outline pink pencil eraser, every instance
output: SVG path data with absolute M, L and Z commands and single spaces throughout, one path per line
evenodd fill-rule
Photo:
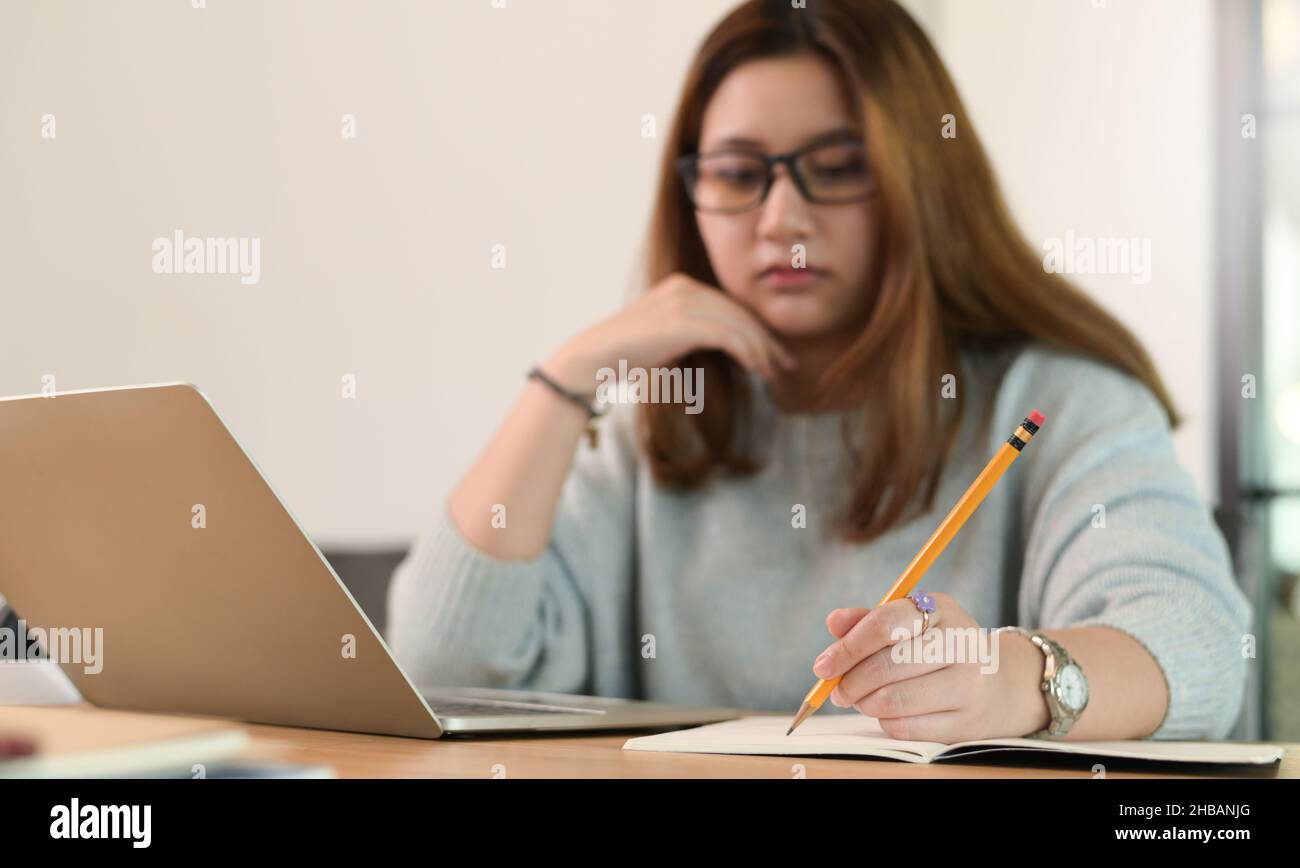
M 1030 414 L 1028 418 L 1035 426 L 1041 426 L 1045 420 L 1045 416 L 1039 411 L 1035 409 Z

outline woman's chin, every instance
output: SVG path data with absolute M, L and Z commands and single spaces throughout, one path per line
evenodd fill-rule
M 834 321 L 824 311 L 813 309 L 797 309 L 797 306 L 778 303 L 762 311 L 761 318 L 770 331 L 775 335 L 781 338 L 806 340 L 823 336 L 834 331 Z

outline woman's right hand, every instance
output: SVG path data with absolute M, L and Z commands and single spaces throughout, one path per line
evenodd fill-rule
M 628 367 L 654 368 L 701 349 L 721 350 L 748 369 L 772 380 L 779 369 L 792 370 L 797 362 L 751 311 L 726 293 L 678 272 L 660 282 L 623 310 L 578 335 L 549 358 L 542 368 L 566 387 L 584 393 L 592 392 L 600 368 L 617 369 L 620 360 L 625 360 Z
M 577 452 L 575 447 L 588 421 L 586 413 L 534 382 L 525 391 L 484 452 L 453 492 L 450 504 L 452 517 L 461 534 L 479 551 L 507 561 L 536 558 L 548 544 L 561 491 Z M 795 360 L 750 310 L 726 293 L 683 275 L 673 274 L 617 314 L 577 335 L 541 364 L 542 371 L 567 389 L 587 395 L 595 393 L 601 368 L 617 369 L 623 359 L 629 368 L 663 367 L 698 349 L 721 350 L 747 368 L 771 379 L 781 369 L 794 368 Z M 509 524 L 495 524 L 496 509 L 509 507 Z

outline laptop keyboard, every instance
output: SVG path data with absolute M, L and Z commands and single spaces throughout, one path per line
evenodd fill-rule
M 534 703 L 447 698 L 437 699 L 428 698 L 427 702 L 432 711 L 439 716 L 448 717 L 475 717 L 512 715 L 584 714 L 603 715 L 604 711 L 599 709 L 581 708 Z

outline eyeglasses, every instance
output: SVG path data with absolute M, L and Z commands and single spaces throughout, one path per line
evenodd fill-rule
M 764 202 L 774 182 L 774 166 L 784 163 L 801 195 L 813 204 L 843 204 L 868 199 L 876 190 L 874 177 L 868 167 L 865 147 L 861 142 L 852 140 L 816 143 L 785 154 L 769 155 L 740 150 L 727 150 L 682 156 L 674 162 L 684 184 L 688 198 L 697 210 L 718 213 L 737 213 L 757 207 Z

